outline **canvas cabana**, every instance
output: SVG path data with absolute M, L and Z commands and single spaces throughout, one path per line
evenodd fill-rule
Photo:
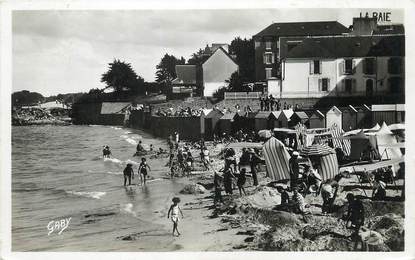
M 304 156 L 309 158 L 312 163 L 318 165 L 318 171 L 324 181 L 325 180 L 333 178 L 338 174 L 338 170 L 339 168 L 336 154 L 335 150 L 326 145 L 318 144 L 316 145 L 309 146 L 300 150 L 300 155 Z
M 351 148 L 350 152 L 349 159 L 353 161 L 357 161 L 361 159 L 362 153 L 369 150 L 373 150 L 378 151 L 376 148 L 377 144 L 375 136 L 366 135 L 363 131 L 362 129 L 360 132 L 354 135 L 343 137 L 344 139 L 348 139 L 350 140 Z M 377 153 L 374 159 L 378 159 L 379 155 Z
M 290 127 L 295 127 L 298 123 L 306 125 L 307 124 L 309 119 L 308 115 L 304 112 L 303 111 L 299 111 L 297 112 L 293 112 L 295 113 L 291 116 L 290 123 Z
M 229 135 L 229 134 L 233 134 L 236 130 L 236 125 L 238 118 L 239 117 L 237 113 L 225 113 L 219 120 L 219 124 L 220 134 L 225 133 Z
M 275 181 L 282 180 L 290 178 L 289 173 L 289 163 L 288 163 L 290 156 L 283 143 L 277 139 L 272 137 L 264 144 L 263 149 L 264 156 L 267 169 L 267 177 L 268 177 Z
M 268 119 L 270 115 L 271 112 L 267 111 L 259 111 L 255 116 L 255 129 L 257 132 L 261 130 L 268 129 Z

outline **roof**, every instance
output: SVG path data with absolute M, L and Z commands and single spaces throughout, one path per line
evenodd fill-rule
M 233 112 L 231 113 L 227 113 L 223 115 L 220 119 L 223 120 L 233 120 L 237 115 L 237 113 Z
M 350 111 L 354 113 L 357 113 L 357 110 L 351 105 L 350 105 L 346 107 L 339 107 L 340 111 L 344 112 L 345 111 Z
M 276 119 L 278 119 L 280 115 L 282 112 L 283 111 L 272 111 L 269 115 L 270 118 L 272 116 Z
M 372 110 L 373 112 L 380 111 L 395 111 L 396 109 L 396 105 L 392 104 L 384 104 L 382 105 L 372 105 Z
M 363 104 L 362 106 L 355 106 L 355 109 L 360 112 L 361 111 L 371 111 L 370 107 L 366 106 L 368 105 Z
M 272 112 L 266 111 L 259 111 L 255 116 L 256 119 L 267 119 L 271 113 Z
M 210 57 L 203 62 L 203 64 L 207 62 L 216 52 L 220 50 L 231 60 L 238 66 L 238 64 L 234 58 L 225 50 L 221 47 L 220 47 L 216 49 Z
M 281 58 L 315 58 L 313 57 L 324 58 L 353 57 L 368 57 L 391 56 L 405 56 L 405 37 L 402 35 L 384 35 L 362 36 L 355 36 L 349 35 L 347 36 L 313 37 L 306 38 L 304 37 L 300 38 L 284 37 L 280 39 L 280 54 Z M 289 51 L 288 47 L 288 42 L 294 40 L 300 43 Z
M 282 110 L 282 114 L 288 119 L 290 119 L 294 112 L 292 109 L 288 109 L 286 110 Z
M 326 113 L 327 114 L 333 112 L 340 114 L 343 112 L 338 108 L 336 106 L 332 106 Z
M 175 68 L 177 77 L 172 82 L 172 84 L 196 84 L 196 65 L 176 65 Z
M 101 108 L 101 114 L 116 114 L 123 113 L 123 110 L 127 107 L 131 105 L 131 103 L 129 102 L 103 102 Z
M 205 117 L 206 118 L 210 118 L 219 117 L 219 118 L 223 116 L 224 115 L 221 111 L 216 109 L 212 109 Z
M 405 33 L 404 26 L 403 24 L 391 24 L 389 25 L 377 25 L 377 28 L 373 32 L 374 35 L 382 35 L 399 34 L 403 34 Z
M 308 115 L 304 112 L 302 111 L 296 111 L 298 112 L 293 113 L 301 119 L 309 119 Z
M 319 110 L 315 110 L 310 117 L 310 118 L 316 116 L 320 118 L 325 118 L 324 114 Z
M 247 112 L 246 117 L 249 118 L 255 118 L 258 112 Z
M 339 35 L 343 33 L 347 33 L 351 31 L 343 25 L 336 21 L 321 21 L 317 22 L 298 22 L 278 23 L 274 23 L 270 25 L 252 37 L 276 36 L 278 37 L 287 36 L 312 36 L 335 35 Z

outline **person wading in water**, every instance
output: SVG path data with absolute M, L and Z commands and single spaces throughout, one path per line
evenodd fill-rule
M 127 178 L 130 186 L 131 184 L 131 178 L 135 179 L 134 178 L 134 172 L 132 168 L 132 164 L 128 163 L 126 167 L 123 172 L 124 176 L 124 186 L 126 186 L 127 180 Z
M 147 164 L 146 159 L 147 158 L 142 158 L 142 162 L 140 164 L 138 170 L 139 175 L 140 173 L 140 179 L 141 183 L 145 185 L 146 183 L 146 179 L 148 174 L 147 169 L 147 167 L 149 171 L 151 170 L 149 165 Z
M 184 218 L 182 211 L 179 206 L 178 203 L 180 202 L 180 198 L 176 197 L 175 196 L 172 200 L 173 204 L 171 205 L 169 209 L 167 218 L 170 218 L 170 212 L 171 214 L 171 219 L 173 223 L 173 228 L 172 235 L 175 236 L 175 231 L 176 231 L 178 236 L 180 236 L 180 234 L 178 230 L 179 214 L 180 213 L 183 219 L 183 216 Z

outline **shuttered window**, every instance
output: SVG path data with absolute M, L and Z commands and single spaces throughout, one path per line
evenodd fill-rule
M 267 79 L 268 79 L 272 77 L 272 68 L 266 68 L 265 71 L 266 76 L 265 74 L 266 78 Z
M 274 54 L 271 52 L 268 52 L 264 53 L 264 58 L 263 56 L 264 62 L 264 64 L 273 64 L 274 62 Z
M 375 74 L 375 59 L 373 58 L 365 58 L 363 64 L 363 68 L 364 74 L 371 75 Z
M 344 66 L 344 73 L 347 74 L 353 74 L 353 59 L 345 59 Z
M 353 83 L 352 79 L 346 79 L 344 80 L 345 88 L 345 92 L 350 94 L 352 93 Z
M 314 60 L 310 62 L 310 75 L 317 74 L 321 74 L 322 72 L 322 64 L 321 60 Z
M 272 44 L 272 42 L 270 41 L 266 41 L 266 48 L 267 50 L 271 50 Z

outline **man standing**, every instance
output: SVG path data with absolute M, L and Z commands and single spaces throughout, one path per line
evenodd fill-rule
M 346 218 L 346 227 L 352 229 L 353 231 L 352 237 L 355 242 L 355 243 L 354 247 L 356 251 L 359 241 L 361 242 L 360 235 L 359 237 L 359 232 L 360 228 L 364 225 L 364 210 L 363 203 L 351 193 L 347 194 L 346 198 L 348 202 L 348 210 Z
M 257 166 L 261 160 L 260 158 L 251 147 L 248 151 L 250 155 L 249 163 L 250 161 L 251 172 L 253 180 L 253 184 L 254 186 L 258 186 L 257 170 L 256 169 Z
M 299 166 L 298 159 L 299 153 L 296 151 L 295 150 L 292 154 L 292 156 L 289 160 L 290 179 L 290 186 L 292 190 L 297 186 L 297 184 L 299 176 Z

